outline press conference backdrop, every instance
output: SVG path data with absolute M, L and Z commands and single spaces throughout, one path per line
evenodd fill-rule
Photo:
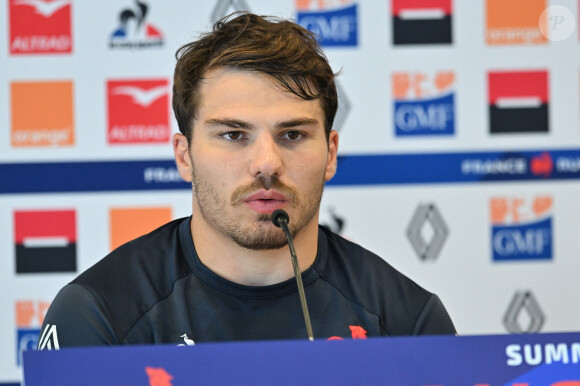
M 20 381 L 20 351 L 36 347 L 43 315 L 58 290 L 117 246 L 172 219 L 191 214 L 191 190 L 175 171 L 169 138 L 178 129 L 169 106 L 175 49 L 208 30 L 212 22 L 236 10 L 293 18 L 317 34 L 334 70 L 342 72 L 338 79 L 340 107 L 335 127 L 340 133 L 338 174 L 326 187 L 321 208 L 321 223 L 370 249 L 423 286 L 441 296 L 461 334 L 578 331 L 580 316 L 577 295 L 580 291 L 580 142 L 579 103 L 580 39 L 578 31 L 578 1 L 518 0 L 318 0 L 236 0 L 205 1 L 117 0 L 97 1 L 51 0 L 8 0 L 0 10 L 4 28 L 0 29 L 0 247 L 1 255 L 0 382 Z

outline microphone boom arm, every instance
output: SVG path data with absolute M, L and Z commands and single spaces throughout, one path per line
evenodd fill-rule
M 272 219 L 275 225 L 281 228 L 287 240 L 290 251 L 292 263 L 299 293 L 307 334 L 310 341 L 314 341 L 310 318 L 305 295 L 304 288 L 296 254 L 292 238 L 288 226 L 289 215 L 284 211 L 278 208 L 272 215 Z

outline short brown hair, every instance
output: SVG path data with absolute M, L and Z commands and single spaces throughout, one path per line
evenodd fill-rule
M 325 118 L 324 126 L 327 139 L 331 130 L 338 105 L 337 93 L 334 80 L 335 76 L 326 58 L 312 33 L 293 22 L 272 17 L 244 13 L 233 18 L 229 15 L 214 24 L 212 31 L 203 35 L 200 39 L 182 46 L 176 52 L 177 62 L 174 75 L 173 96 L 173 108 L 180 131 L 189 141 L 191 137 L 192 122 L 195 117 L 199 97 L 198 92 L 200 84 L 207 72 L 217 68 L 228 67 L 260 72 L 271 76 L 283 89 L 305 100 L 320 99 Z

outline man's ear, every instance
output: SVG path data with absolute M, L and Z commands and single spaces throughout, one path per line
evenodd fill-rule
M 183 134 L 177 133 L 173 135 L 172 141 L 176 165 L 180 175 L 185 181 L 190 182 L 192 181 L 192 167 L 191 160 L 189 152 L 189 147 L 187 139 Z
M 325 174 L 325 181 L 332 179 L 336 172 L 337 168 L 337 159 L 338 143 L 339 141 L 338 136 L 338 132 L 332 129 L 329 136 L 328 145 L 328 157 L 326 169 Z

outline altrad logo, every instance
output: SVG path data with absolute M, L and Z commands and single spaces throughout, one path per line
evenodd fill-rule
M 146 80 L 116 80 L 107 82 L 108 108 L 108 143 L 113 144 L 146 143 L 167 143 L 170 137 L 169 114 L 169 85 L 167 79 L 150 79 Z
M 10 14 L 10 54 L 49 54 L 72 53 L 71 16 L 71 0 L 10 0 L 9 10 Z

